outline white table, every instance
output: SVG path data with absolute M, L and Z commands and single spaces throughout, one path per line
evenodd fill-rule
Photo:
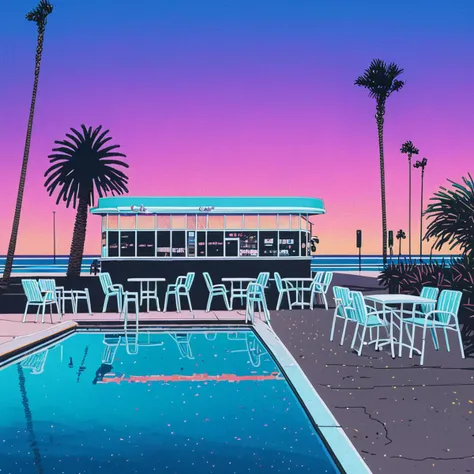
M 387 305 L 400 304 L 401 306 L 400 310 L 390 309 L 395 314 L 399 311 L 400 313 L 399 318 L 400 324 L 399 328 L 400 332 L 400 336 L 398 342 L 394 336 L 394 328 L 396 325 L 392 316 L 390 319 L 390 339 L 382 344 L 379 344 L 379 347 L 389 344 L 391 345 L 391 352 L 392 358 L 395 358 L 395 341 L 398 345 L 398 356 L 401 357 L 403 345 L 410 348 L 410 345 L 403 343 L 403 305 L 412 305 L 412 316 L 415 317 L 415 310 L 417 305 L 424 304 L 436 304 L 436 300 L 429 299 L 418 296 L 398 294 L 382 294 L 380 295 L 371 295 L 365 296 L 365 300 L 373 302 L 382 305 L 382 309 L 384 320 L 387 321 L 386 315 L 387 311 Z M 419 350 L 415 349 L 418 353 L 422 353 Z
M 154 299 L 156 303 L 157 309 L 159 311 L 161 311 L 157 292 L 158 282 L 164 282 L 167 280 L 164 278 L 128 278 L 127 281 L 130 282 L 140 282 L 140 306 L 143 302 L 143 300 L 147 300 L 147 312 L 151 311 L 150 310 L 150 299 Z M 150 284 L 153 283 L 153 286 L 150 290 Z M 146 284 L 146 290 L 145 287 L 145 282 Z
M 231 290 L 230 305 L 231 311 L 233 308 L 233 299 L 239 297 L 243 305 L 243 299 L 246 298 L 246 287 L 244 290 L 244 283 L 256 282 L 258 278 L 238 277 L 227 277 L 222 279 L 223 282 L 231 282 Z M 236 288 L 234 287 L 234 283 L 239 283 L 239 286 Z
M 304 282 L 313 282 L 314 278 L 306 277 L 290 277 L 288 278 L 283 278 L 282 281 L 290 283 L 295 282 L 296 284 L 296 289 L 301 291 L 301 299 L 298 299 L 298 291 L 296 291 L 296 296 L 297 300 L 291 304 L 291 308 L 294 306 L 300 306 L 302 309 L 305 306 L 310 306 L 310 302 L 304 302 L 304 293 L 305 289 Z M 300 288 L 298 288 L 298 283 L 301 283 Z

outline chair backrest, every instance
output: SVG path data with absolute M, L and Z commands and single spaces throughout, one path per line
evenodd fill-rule
M 321 271 L 317 271 L 313 279 L 312 284 L 313 285 L 317 283 L 321 283 L 323 280 L 325 273 L 326 272 Z
M 453 290 L 443 290 L 441 293 L 437 303 L 436 310 L 452 313 L 457 317 L 461 301 L 462 296 L 462 292 Z M 436 314 L 436 319 L 441 322 L 446 323 L 450 322 L 451 316 L 445 313 Z
M 50 291 L 53 293 L 53 297 L 55 297 L 56 293 L 56 283 L 54 279 L 39 279 L 38 284 L 39 282 L 39 287 L 41 291 Z
M 283 291 L 283 284 L 282 279 L 279 273 L 277 272 L 275 272 L 274 275 L 274 277 L 277 289 L 279 292 Z
M 364 300 L 363 295 L 360 291 L 350 291 L 350 295 L 352 302 L 352 307 L 354 311 L 354 317 L 356 321 L 360 324 L 366 324 L 367 318 L 367 307 Z
M 333 272 L 325 272 L 322 283 L 322 288 L 325 294 L 328 291 L 330 284 L 333 278 Z
M 439 289 L 435 287 L 432 287 L 424 286 L 420 294 L 420 297 L 435 300 L 437 299 L 439 293 Z M 431 311 L 435 309 L 436 303 L 432 303 L 434 304 L 421 304 L 421 309 L 424 314 L 426 314 Z
M 351 300 L 350 289 L 345 287 L 335 286 L 333 288 L 334 299 L 336 303 L 337 310 L 339 315 L 347 317 L 354 320 L 354 312 L 351 306 L 352 301 Z
M 203 276 L 207 287 L 210 293 L 212 291 L 213 287 L 213 283 L 209 273 L 207 272 L 203 272 Z
M 104 272 L 99 274 L 99 279 L 103 290 L 106 295 L 108 292 L 109 287 L 112 285 L 112 281 L 109 273 L 108 272 Z
M 263 286 L 264 289 L 267 285 L 269 280 L 270 275 L 269 272 L 260 272 L 257 278 L 257 283 Z
M 247 301 L 257 300 L 261 300 L 264 296 L 264 292 L 262 291 L 264 288 L 260 283 L 256 282 L 252 282 L 247 286 L 246 293 L 247 297 Z
M 34 303 L 43 302 L 43 297 L 41 293 L 39 285 L 37 280 L 32 279 L 22 279 L 21 282 L 26 296 L 29 303 Z
M 195 277 L 195 272 L 188 272 L 186 276 L 186 279 L 184 284 L 187 291 L 189 291 L 191 288 L 193 281 Z

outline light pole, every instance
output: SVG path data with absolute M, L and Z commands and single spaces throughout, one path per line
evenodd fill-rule
M 423 198 L 424 176 L 424 171 L 427 164 L 427 159 L 425 156 L 421 161 L 417 161 L 413 166 L 416 168 L 421 168 L 421 197 L 420 220 L 420 265 L 422 262 L 422 250 L 423 230 L 423 224 L 422 226 L 423 218 Z
M 399 240 L 399 250 L 398 263 L 400 263 L 401 251 L 401 245 L 402 239 L 405 239 L 406 237 L 406 236 L 405 232 L 401 229 L 397 232 L 396 237 L 396 239 Z
M 55 266 L 56 262 L 56 221 L 55 216 L 56 212 L 54 210 L 53 212 L 53 263 Z

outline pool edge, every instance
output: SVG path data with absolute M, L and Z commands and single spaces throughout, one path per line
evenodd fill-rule
M 264 322 L 257 320 L 253 326 L 254 330 L 268 348 L 275 359 L 282 368 L 287 378 L 296 391 L 303 404 L 313 420 L 325 441 L 345 473 L 350 474 L 373 474 L 334 416 L 313 386 L 297 362 L 283 343 L 273 331 Z

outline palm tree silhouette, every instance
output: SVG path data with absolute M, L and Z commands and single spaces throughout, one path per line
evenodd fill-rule
M 48 15 L 52 13 L 53 7 L 48 0 L 41 0 L 35 9 L 29 12 L 26 16 L 26 20 L 35 22 L 37 26 L 37 43 L 35 61 L 34 82 L 31 102 L 25 144 L 21 171 L 16 202 L 11 234 L 7 254 L 2 281 L 2 286 L 7 287 L 11 275 L 16 247 L 23 199 L 29 155 L 34 115 L 38 86 L 44 39 L 45 30 Z
M 60 147 L 53 149 L 54 154 L 49 156 L 52 165 L 45 173 L 46 180 L 45 185 L 50 196 L 60 187 L 56 202 L 65 201 L 68 208 L 72 202 L 73 208 L 77 209 L 67 273 L 68 278 L 80 275 L 87 225 L 88 212 L 89 206 L 94 205 L 95 192 L 100 197 L 106 196 L 109 192 L 113 195 L 127 193 L 128 177 L 115 166 L 128 168 L 129 164 L 113 158 L 127 156 L 115 151 L 121 145 L 111 145 L 102 147 L 113 138 L 108 136 L 109 130 L 102 131 L 102 126 L 93 129 L 81 125 L 82 132 L 71 128 L 72 133 L 65 134 L 70 140 L 55 141 Z
M 413 166 L 416 168 L 421 168 L 421 196 L 420 219 L 420 264 L 422 261 L 422 251 L 423 229 L 423 198 L 424 176 L 424 171 L 427 164 L 427 158 L 423 158 L 421 161 L 417 161 Z
M 406 236 L 405 232 L 401 229 L 397 232 L 396 237 L 396 238 L 399 242 L 399 250 L 398 263 L 400 263 L 401 251 L 401 245 L 402 239 L 405 239 L 406 237 Z
M 409 256 L 411 262 L 411 186 L 412 182 L 411 177 L 411 162 L 412 156 L 419 153 L 419 151 L 414 145 L 411 141 L 406 141 L 402 146 L 400 150 L 402 154 L 408 154 L 409 183 L 409 206 L 408 217 L 409 215 L 408 222 L 408 234 Z
M 363 75 L 358 77 L 354 84 L 366 88 L 369 92 L 369 97 L 376 99 L 376 120 L 378 132 L 380 163 L 381 193 L 382 225 L 382 246 L 383 264 L 386 265 L 387 261 L 387 225 L 385 187 L 384 145 L 383 137 L 384 123 L 384 117 L 386 109 L 386 102 L 389 96 L 394 92 L 400 91 L 404 87 L 404 82 L 397 79 L 404 71 L 394 63 L 388 64 L 379 59 L 374 59 L 365 71 Z

